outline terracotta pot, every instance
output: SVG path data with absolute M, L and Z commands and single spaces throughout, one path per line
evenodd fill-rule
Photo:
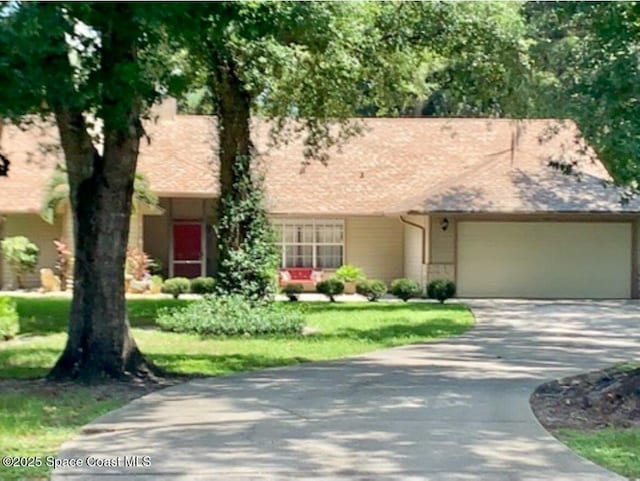
M 345 286 L 344 290 L 344 294 L 355 294 L 356 290 L 355 288 L 356 284 L 355 282 L 345 282 L 344 284 Z

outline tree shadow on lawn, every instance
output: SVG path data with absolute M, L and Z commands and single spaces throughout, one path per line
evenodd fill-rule
M 27 348 L 17 343 L 12 346 L 4 347 L 0 350 L 0 380 L 7 379 L 33 379 L 40 378 L 46 375 L 61 352 L 61 350 L 47 347 L 37 347 Z
M 357 329 L 346 326 L 334 332 L 325 334 L 321 333 L 311 336 L 317 339 L 350 339 L 381 344 L 385 346 L 394 346 L 404 344 L 408 342 L 415 343 L 447 337 L 465 333 L 472 325 L 455 322 L 448 318 L 436 318 L 420 323 L 401 322 L 368 329 Z
M 310 359 L 294 355 L 274 357 L 257 354 L 243 354 L 239 353 L 225 354 L 173 354 L 155 353 L 151 350 L 145 354 L 168 374 L 187 375 L 196 377 L 212 375 L 223 375 L 274 367 L 292 365 L 310 361 Z M 44 377 L 51 368 L 61 351 L 53 348 L 28 348 L 15 346 L 0 350 L 0 380 L 11 379 L 30 380 Z
M 469 310 L 464 304 L 454 303 L 448 303 L 444 304 L 427 302 L 401 302 L 397 301 L 391 302 L 382 301 L 365 303 L 359 302 L 339 302 L 331 303 L 316 301 L 313 302 L 283 303 L 311 314 L 316 313 L 329 313 L 337 311 L 350 313 L 355 312 L 362 312 L 385 313 L 403 311 L 419 312 L 442 311 L 465 312 Z
M 163 354 L 147 352 L 147 356 L 160 367 L 170 373 L 195 375 L 196 377 L 203 376 L 231 375 L 237 373 L 269 368 L 299 364 L 310 361 L 310 359 L 298 356 L 288 356 L 273 357 L 256 354 L 243 354 L 237 353 L 220 355 L 216 354 L 197 354 L 193 355 L 175 354 Z
M 20 321 L 20 334 L 47 334 L 67 332 L 71 301 L 67 298 L 26 298 L 16 297 L 11 299 L 15 301 Z M 127 299 L 127 308 L 129 320 L 132 327 L 148 327 L 155 326 L 155 319 L 160 309 L 182 307 L 193 301 L 178 299 Z

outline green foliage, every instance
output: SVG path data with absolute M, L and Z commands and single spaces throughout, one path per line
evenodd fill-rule
M 318 283 L 316 286 L 316 291 L 325 295 L 329 298 L 331 302 L 335 302 L 335 296 L 343 293 L 345 287 L 343 282 L 336 278 L 330 278 L 326 280 Z
M 251 178 L 248 159 L 242 159 L 234 164 L 235 180 L 232 192 L 228 193 L 222 201 L 220 216 L 216 228 L 219 250 L 219 261 L 217 279 L 217 291 L 221 294 L 238 294 L 252 300 L 273 299 L 277 291 L 277 273 L 278 257 L 274 241 L 274 234 L 263 205 L 263 196 L 261 183 Z
M 163 268 L 163 264 L 161 260 L 156 258 L 150 258 L 148 262 L 148 266 L 149 272 L 153 275 L 162 275 Z
M 300 334 L 304 325 L 304 321 L 300 312 L 283 308 L 273 303 L 253 303 L 238 295 L 212 296 L 189 305 L 181 309 L 170 312 L 165 311 L 160 314 L 156 322 L 162 329 L 175 332 L 184 332 L 210 336 L 225 335 L 279 335 Z
M 346 264 L 341 266 L 336 270 L 335 275 L 336 278 L 344 282 L 354 282 L 365 279 L 364 273 L 361 269 L 349 264 Z
M 165 280 L 162 286 L 162 292 L 164 293 L 171 294 L 177 300 L 181 294 L 190 292 L 190 288 L 191 284 L 189 278 L 179 277 L 173 277 Z
M 4 258 L 10 267 L 14 276 L 16 283 L 19 288 L 23 288 L 22 276 L 27 273 L 33 272 L 37 264 L 40 251 L 36 244 L 32 243 L 29 239 L 23 236 L 7 237 L 0 242 L 0 249 Z
M 371 302 L 377 301 L 381 297 L 385 295 L 387 291 L 387 287 L 385 283 L 381 280 L 372 279 L 370 280 L 365 280 L 361 281 L 356 284 L 356 292 L 361 295 L 367 298 Z
M 152 286 L 161 287 L 163 284 L 163 280 L 162 276 L 158 275 L 152 275 L 150 278 L 150 282 Z
M 15 303 L 8 297 L 0 297 L 0 340 L 6 340 L 11 339 L 16 336 L 19 331 L 19 318 Z
M 456 287 L 454 282 L 447 280 L 441 279 L 437 279 L 430 282 L 427 286 L 427 294 L 429 298 L 438 300 L 440 303 L 444 303 L 448 299 L 455 296 L 456 291 Z
M 210 277 L 198 277 L 191 279 L 190 289 L 192 293 L 199 294 L 211 294 L 215 292 L 216 284 L 214 278 Z
M 282 292 L 287 296 L 289 300 L 293 302 L 298 300 L 299 296 L 304 290 L 303 285 L 298 283 L 289 283 L 282 288 Z
M 574 119 L 578 125 L 581 133 L 607 167 L 617 181 L 628 184 L 635 189 L 640 185 L 640 165 L 637 154 L 640 149 L 640 104 L 638 100 L 638 86 L 640 82 L 640 65 L 637 61 L 640 31 L 640 12 L 635 2 L 561 2 L 557 4 L 547 4 L 543 2 L 530 2 L 525 5 L 525 13 L 530 32 L 531 56 L 535 70 L 537 115 Z
M 40 211 L 40 217 L 51 225 L 54 221 L 56 213 L 63 201 L 69 201 L 69 188 L 67 171 L 65 167 L 61 165 L 57 165 L 47 186 Z M 150 207 L 158 207 L 158 198 L 152 190 L 149 181 L 143 174 L 139 172 L 135 174 L 133 200 L 133 210 L 135 211 L 139 206 L 144 205 Z
M 390 292 L 395 296 L 401 299 L 405 302 L 412 298 L 419 296 L 421 293 L 421 289 L 419 283 L 413 280 L 404 278 L 400 278 L 392 281 L 390 288 Z

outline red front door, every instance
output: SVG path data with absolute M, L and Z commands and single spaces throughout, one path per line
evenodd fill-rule
M 192 278 L 204 275 L 203 268 L 203 237 L 202 224 L 198 223 L 188 223 L 177 223 L 173 225 L 173 277 L 185 277 Z

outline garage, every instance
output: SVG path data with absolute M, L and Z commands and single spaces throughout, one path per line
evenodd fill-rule
M 631 291 L 631 257 L 632 229 L 630 223 L 578 222 L 489 222 L 466 221 L 458 223 L 456 275 L 459 297 L 567 298 L 629 298 Z

